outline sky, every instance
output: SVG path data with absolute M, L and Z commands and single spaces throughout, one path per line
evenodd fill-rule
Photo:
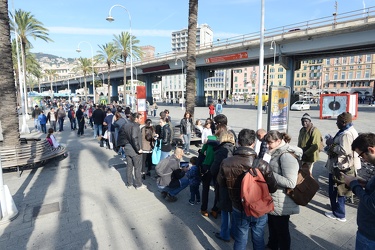
M 54 42 L 47 42 L 30 38 L 33 47 L 32 52 L 41 52 L 66 58 L 91 57 L 92 53 L 89 42 L 93 49 L 93 54 L 96 55 L 99 49 L 98 45 L 103 45 L 112 41 L 114 37 L 124 31 L 130 31 L 129 13 L 131 17 L 131 27 L 132 33 L 140 41 L 139 46 L 150 45 L 155 46 L 155 53 L 163 54 L 171 51 L 171 32 L 187 28 L 188 20 L 188 8 L 189 0 L 61 0 L 8 0 L 10 13 L 15 9 L 29 12 L 49 30 L 49 36 Z M 259 32 L 261 25 L 261 0 L 199 0 L 198 11 L 198 24 L 208 24 L 213 31 L 214 41 L 255 32 Z M 290 0 L 264 0 L 265 4 L 264 26 L 266 30 L 292 24 L 330 16 L 335 12 L 335 2 L 337 2 L 337 14 L 343 13 L 375 6 L 375 0 L 316 0 L 312 1 Z M 122 5 L 125 9 L 118 7 L 112 8 L 112 17 L 116 20 L 111 23 L 105 20 L 114 4 Z M 75 52 L 80 43 L 81 53 Z

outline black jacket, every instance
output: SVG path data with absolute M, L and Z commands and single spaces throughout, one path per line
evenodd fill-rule
M 97 109 L 95 109 L 92 115 L 92 117 L 94 124 L 98 125 L 102 125 L 105 117 L 106 116 L 103 110 L 99 108 Z
M 191 134 L 194 130 L 194 126 L 193 122 L 191 118 L 189 118 L 189 121 L 191 125 L 190 126 L 190 131 L 187 131 L 187 120 L 188 119 L 185 118 L 181 119 L 180 126 L 180 133 L 183 134 Z
M 172 136 L 170 127 L 168 123 L 167 123 L 162 127 L 160 139 L 161 139 L 161 151 L 165 152 L 169 152 L 172 150 L 171 141 L 172 138 L 170 137 Z
M 139 151 L 141 150 L 142 146 L 142 137 L 140 128 L 138 123 L 130 122 L 129 120 L 129 122 L 125 124 L 120 128 L 117 141 L 117 145 L 121 146 L 125 146 L 125 154 L 131 156 L 139 155 Z

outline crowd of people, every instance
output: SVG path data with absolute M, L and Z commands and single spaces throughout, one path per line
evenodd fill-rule
M 312 172 L 314 164 L 319 160 L 319 152 L 322 151 L 323 139 L 320 130 L 314 126 L 311 116 L 306 113 L 301 117 L 301 126 L 296 147 L 290 144 L 291 138 L 288 134 L 273 130 L 269 131 L 262 129 L 255 130 L 244 128 L 237 134 L 229 127 L 227 117 L 220 112 L 212 113 L 209 107 L 209 116 L 203 124 L 200 120 L 194 121 L 192 116 L 187 110 L 179 123 L 180 134 L 183 144 L 179 147 L 173 148 L 174 128 L 169 111 L 165 110 L 159 113 L 159 123 L 154 125 L 150 119 L 145 120 L 144 125 L 140 125 L 143 113 L 134 112 L 111 104 L 106 107 L 98 105 L 70 107 L 68 113 L 72 131 L 78 129 L 77 136 L 83 136 L 85 125 L 85 118 L 89 120 L 88 124 L 93 127 L 93 137 L 105 141 L 108 149 L 113 149 L 119 154 L 127 166 L 126 170 L 127 174 L 126 185 L 128 189 L 144 190 L 148 187 L 141 181 L 150 175 L 155 167 L 156 183 L 164 199 L 169 202 L 176 202 L 178 194 L 186 188 L 190 187 L 190 196 L 186 203 L 193 205 L 200 205 L 201 216 L 216 218 L 221 217 L 221 230 L 214 235 L 219 239 L 228 242 L 234 238 L 234 249 L 246 249 L 250 229 L 253 249 L 291 249 L 291 238 L 289 228 L 290 215 L 299 214 L 300 208 L 285 191 L 294 188 L 297 184 L 298 171 L 301 167 Z M 375 177 L 367 181 L 357 177 L 357 171 L 361 166 L 360 159 L 375 164 L 375 135 L 371 133 L 358 134 L 353 125 L 352 116 L 348 111 L 337 116 L 336 124 L 339 131 L 333 136 L 326 136 L 324 149 L 328 156 L 326 167 L 329 172 L 329 186 L 330 212 L 325 213 L 325 217 L 346 223 L 345 204 L 346 199 L 353 191 L 360 200 L 358 212 L 358 227 L 356 249 L 375 249 L 374 211 Z M 277 191 L 271 194 L 275 210 L 259 217 L 247 216 L 244 212 L 241 196 L 241 181 L 246 171 L 253 167 L 254 160 L 261 158 L 267 162 L 274 175 L 277 185 Z M 56 121 L 59 125 L 59 131 L 63 131 L 64 114 L 51 108 L 46 118 L 39 118 L 45 114 L 36 107 L 33 113 L 36 128 L 46 132 L 45 123 L 50 122 L 49 135 L 51 141 L 55 140 L 53 133 L 56 129 Z M 202 145 L 198 155 L 190 158 L 188 163 L 183 161 L 184 157 L 190 155 L 190 139 L 192 133 L 200 133 Z M 209 196 L 211 185 L 214 189 L 214 198 L 209 211 Z M 269 238 L 266 244 L 263 233 L 268 225 Z M 152 108 L 151 115 L 158 109 Z M 154 154 L 157 148 L 160 154 Z

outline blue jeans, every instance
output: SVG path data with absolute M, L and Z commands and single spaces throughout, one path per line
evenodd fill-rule
M 225 240 L 230 240 L 230 235 L 231 231 L 232 231 L 230 227 L 231 219 L 231 213 L 222 210 L 221 213 L 221 225 L 220 236 Z M 233 225 L 232 226 L 233 228 Z
M 166 152 L 162 151 L 161 150 L 160 161 L 168 157 L 170 152 Z
M 190 190 L 191 196 L 190 200 L 194 202 L 194 201 L 198 200 L 196 201 L 200 201 L 200 198 L 199 185 L 190 185 Z
M 59 128 L 60 133 L 62 131 L 63 131 L 64 118 L 58 118 Z
M 345 200 L 346 200 L 345 196 L 338 196 L 338 192 L 336 187 L 333 185 L 335 184 L 332 177 L 333 176 L 330 172 L 329 177 L 329 190 L 328 190 L 330 201 L 331 209 L 334 215 L 335 216 L 339 218 L 345 218 Z
M 102 124 L 94 124 L 94 138 L 98 137 L 96 136 L 101 136 L 102 134 Z
M 171 196 L 175 196 L 189 185 L 189 180 L 185 177 L 184 177 L 179 180 L 180 184 L 180 187 L 172 189 L 168 187 L 164 188 L 164 191 L 167 191 Z
M 191 134 L 183 134 L 184 146 L 184 150 L 185 152 L 189 152 L 190 148 Z
M 50 121 L 50 128 L 53 128 L 54 132 L 56 132 L 56 121 Z
M 75 130 L 76 128 L 76 118 L 71 118 L 70 120 L 71 126 L 71 130 Z
M 46 134 L 47 133 L 46 128 L 46 124 L 40 124 L 41 128 L 41 132 L 42 132 Z
M 117 152 L 120 153 L 122 158 L 126 158 L 125 151 L 123 147 L 120 147 L 119 151 Z
M 36 130 L 41 131 L 40 123 L 38 119 L 36 119 L 38 118 L 34 119 L 34 123 L 35 129 L 38 129 Z
M 363 235 L 361 233 L 357 231 L 356 240 L 356 244 L 355 249 L 358 250 L 370 250 L 375 249 L 375 241 L 370 240 Z
M 245 212 L 242 212 L 234 208 L 233 207 L 232 218 L 234 222 L 232 226 L 233 237 L 235 241 L 233 250 L 241 250 L 246 249 L 248 239 L 248 235 L 249 227 L 251 230 L 251 236 L 254 250 L 262 249 L 263 250 L 265 249 L 264 236 L 264 228 L 267 222 L 267 214 L 257 218 L 250 216 L 246 216 Z

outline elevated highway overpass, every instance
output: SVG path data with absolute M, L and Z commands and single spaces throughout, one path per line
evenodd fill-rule
M 265 64 L 273 63 L 274 57 L 287 71 L 287 85 L 293 89 L 294 72 L 298 67 L 298 62 L 305 59 L 337 57 L 348 55 L 359 55 L 375 51 L 375 7 L 371 7 L 364 10 L 363 9 L 293 24 L 276 28 L 265 30 L 264 45 L 264 58 Z M 208 45 L 198 48 L 196 52 L 197 98 L 198 104 L 202 104 L 204 100 L 204 79 L 208 77 L 208 72 L 212 70 L 259 65 L 260 32 L 251 33 L 218 41 Z M 181 74 L 181 64 L 175 65 L 176 58 L 180 58 L 186 63 L 186 52 L 180 53 L 168 53 L 149 58 L 144 58 L 140 61 L 134 61 L 133 65 L 137 68 L 137 80 L 145 81 L 148 99 L 152 99 L 151 85 L 158 77 L 170 74 Z M 123 67 L 119 65 L 110 72 L 113 96 L 118 95 L 117 88 L 123 79 Z M 75 89 L 79 83 L 76 79 L 83 76 L 76 76 L 75 79 L 69 79 L 71 88 Z M 66 87 L 67 78 L 53 83 L 54 85 Z M 50 87 L 50 82 L 44 82 L 41 86 Z M 276 52 L 270 49 L 272 43 L 276 46 Z M 126 75 L 130 80 L 130 71 L 128 67 Z M 88 82 L 92 81 L 91 77 L 87 77 Z M 108 73 L 103 72 L 105 79 Z

